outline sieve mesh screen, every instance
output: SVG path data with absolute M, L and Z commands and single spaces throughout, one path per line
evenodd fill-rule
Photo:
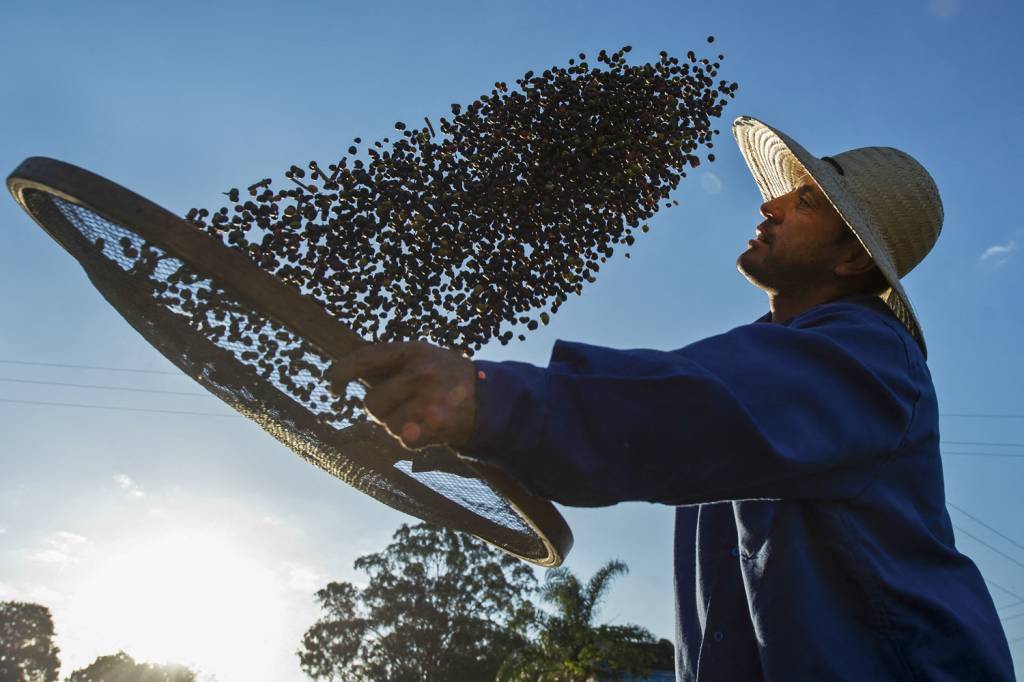
M 331 392 L 325 374 L 332 361 L 295 331 L 260 313 L 210 277 L 195 271 L 185 262 L 149 242 L 127 225 L 119 224 L 82 205 L 36 188 L 24 192 L 25 205 L 79 261 L 97 288 L 140 333 L 178 367 L 240 413 L 254 421 L 299 456 L 350 485 L 405 513 L 475 533 L 520 556 L 545 557 L 547 549 L 513 506 L 445 447 L 410 453 L 367 418 L 362 406 L 363 387 L 353 382 L 342 397 Z M 71 234 L 60 234 L 61 225 L 72 228 Z M 435 504 L 439 495 L 451 504 Z

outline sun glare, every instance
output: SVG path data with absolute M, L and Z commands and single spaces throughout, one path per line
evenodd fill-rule
M 281 589 L 281 580 L 274 568 L 262 565 L 258 551 L 248 552 L 234 545 L 231 538 L 205 531 L 191 532 L 172 531 L 113 551 L 97 563 L 92 577 L 86 580 L 70 610 L 91 622 L 88 631 L 96 633 L 109 653 L 121 648 L 140 661 L 182 663 L 216 675 L 219 682 L 230 682 L 235 679 L 263 679 L 267 671 L 260 665 L 260 650 L 292 640 L 295 633 L 285 632 L 289 605 Z

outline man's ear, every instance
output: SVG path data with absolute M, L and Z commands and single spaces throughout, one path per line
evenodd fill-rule
M 867 273 L 874 267 L 874 263 L 871 257 L 861 244 L 855 238 L 844 251 L 841 259 L 834 267 L 834 274 L 839 277 L 856 277 Z

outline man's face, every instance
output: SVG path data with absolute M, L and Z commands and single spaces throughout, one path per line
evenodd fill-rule
M 737 268 L 752 284 L 770 294 L 804 292 L 835 282 L 834 267 L 849 246 L 843 238 L 847 229 L 842 219 L 813 181 L 807 179 L 798 184 L 797 189 L 764 203 L 760 211 L 767 219 L 756 228 L 757 238 L 748 242 L 748 249 L 737 258 Z

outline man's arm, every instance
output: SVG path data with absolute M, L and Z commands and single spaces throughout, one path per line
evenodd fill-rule
M 785 325 L 757 324 L 744 326 L 675 351 L 617 350 L 557 341 L 548 369 L 517 362 L 471 362 L 461 355 L 422 344 L 394 344 L 368 348 L 338 363 L 332 373 L 339 387 L 355 376 L 378 377 L 367 397 L 368 410 L 409 447 L 447 441 L 466 455 L 502 467 L 536 494 L 571 505 L 601 505 L 634 499 L 679 504 L 750 498 L 839 498 L 855 496 L 870 479 L 872 468 L 900 445 L 913 417 L 925 375 L 912 370 L 905 340 L 873 311 L 850 303 L 821 306 Z
M 848 498 L 857 495 L 869 481 L 874 468 L 899 447 L 913 419 L 915 406 L 928 376 L 914 368 L 904 338 L 870 310 L 850 304 L 834 304 L 804 314 L 791 325 L 751 324 L 674 351 L 615 350 L 558 341 L 547 370 L 520 363 L 475 363 L 488 377 L 478 383 L 476 430 L 462 452 L 504 468 L 534 493 L 570 505 L 601 505 L 634 499 L 677 504 L 756 498 Z

